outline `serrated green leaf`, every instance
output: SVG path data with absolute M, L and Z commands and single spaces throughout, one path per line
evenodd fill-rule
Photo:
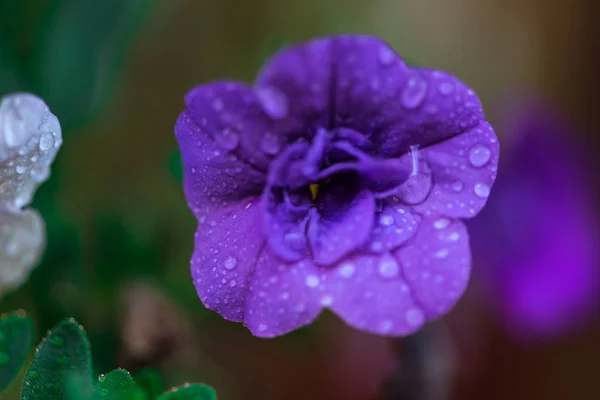
M 149 368 L 145 368 L 140 371 L 134 375 L 134 379 L 137 385 L 144 390 L 146 394 L 149 399 L 156 399 L 164 390 L 164 386 L 161 378 L 159 374 L 156 370 Z
M 13 313 L 0 315 L 0 392 L 2 392 L 16 377 L 25 363 L 33 345 L 33 327 L 31 319 L 22 312 L 15 312 Z
M 157 400 L 216 400 L 217 398 L 216 393 L 212 387 L 202 384 L 187 384 L 182 386 L 175 388 L 159 396 Z
M 90 345 L 86 334 L 82 327 L 73 319 L 67 319 L 57 324 L 46 336 L 37 349 L 32 363 L 26 375 L 22 395 L 22 400 L 28 400 L 67 399 L 70 392 L 71 381 L 77 381 L 80 386 L 84 386 L 92 380 L 91 376 L 92 372 Z
M 95 400 L 102 400 L 108 399 L 112 400 L 146 400 L 147 398 L 142 389 L 138 387 L 129 373 L 129 372 L 123 369 L 117 369 L 105 375 L 101 375 L 96 386 L 96 393 Z
M 37 93 L 46 100 L 50 107 L 60 119 L 64 131 L 70 130 L 74 124 L 78 124 L 107 104 L 115 89 L 127 50 L 136 32 L 153 6 L 153 0 L 62 0 L 45 25 L 47 29 L 39 33 L 39 40 L 35 43 L 31 65 L 33 75 L 37 81 Z

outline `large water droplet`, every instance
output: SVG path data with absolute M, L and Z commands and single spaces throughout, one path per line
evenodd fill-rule
M 228 150 L 234 150 L 238 146 L 240 138 L 237 132 L 230 128 L 226 128 L 216 135 L 216 141 L 218 145 Z
M 271 133 L 267 132 L 263 137 L 261 141 L 261 148 L 265 153 L 270 155 L 274 155 L 278 154 L 281 149 L 281 145 L 280 145 L 278 137 Z
M 237 267 L 237 259 L 235 256 L 231 255 L 230 255 L 225 258 L 224 263 L 225 268 L 231 270 Z
M 401 101 L 405 108 L 409 109 L 413 109 L 419 106 L 424 100 L 427 93 L 428 84 L 426 80 L 418 76 L 414 76 L 410 78 L 405 86 L 401 96 Z
M 474 167 L 481 167 L 488 163 L 491 157 L 491 151 L 488 147 L 481 145 L 477 145 L 472 148 L 469 153 L 469 160 Z
M 489 196 L 490 192 L 490 186 L 484 183 L 476 183 L 474 187 L 474 191 L 477 196 L 481 198 L 486 198 Z
M 399 266 L 395 258 L 391 254 L 387 253 L 381 257 L 379 262 L 378 269 L 380 275 L 385 278 L 392 278 L 397 276 L 399 272 Z
M 320 304 L 325 307 L 330 306 L 332 303 L 333 305 L 333 300 L 332 296 L 328 295 L 323 295 L 320 299 Z
M 289 101 L 286 95 L 278 89 L 273 87 L 263 87 L 257 89 L 256 94 L 259 102 L 268 116 L 276 120 L 283 119 L 288 115 Z
M 449 253 L 449 250 L 445 248 L 441 248 L 443 249 L 438 250 L 435 254 L 436 257 L 442 259 L 447 257 Z

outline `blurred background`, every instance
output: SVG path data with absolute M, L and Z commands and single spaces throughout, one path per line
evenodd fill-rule
M 467 399 L 600 399 L 597 382 L 600 345 L 597 237 L 600 82 L 600 37 L 596 30 L 600 4 L 593 0 L 562 2 L 535 0 L 307 0 L 300 2 L 280 0 L 0 0 L 0 95 L 27 90 L 43 98 L 62 123 L 64 143 L 53 166 L 51 178 L 38 191 L 32 206 L 42 214 L 47 224 L 47 246 L 43 259 L 19 289 L 0 289 L 0 313 L 22 308 L 33 316 L 40 336 L 63 317 L 73 316 L 87 328 L 98 373 L 122 366 L 135 373 L 149 367 L 161 374 L 166 388 L 186 382 L 204 382 L 215 387 L 221 400 L 254 399 Z M 449 71 L 474 88 L 499 136 L 502 150 L 499 177 L 486 211 L 472 223 L 473 278 L 467 293 L 452 312 L 411 339 L 393 340 L 354 331 L 327 312 L 313 325 L 278 339 L 254 339 L 248 330 L 202 308 L 188 273 L 195 223 L 181 190 L 181 165 L 172 127 L 183 107 L 183 95 L 195 84 L 221 78 L 251 81 L 266 58 L 283 45 L 341 31 L 379 35 L 413 64 Z

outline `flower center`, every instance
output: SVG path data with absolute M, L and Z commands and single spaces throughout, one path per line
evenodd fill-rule
M 419 159 L 418 148 L 414 147 L 406 154 L 398 158 L 384 159 L 375 158 L 368 154 L 368 144 L 364 136 L 350 129 L 340 128 L 333 131 L 319 130 L 311 142 L 297 142 L 289 146 L 272 162 L 263 198 L 265 209 L 265 228 L 270 246 L 285 260 L 294 261 L 309 257 L 317 264 L 328 265 L 337 261 L 347 254 L 364 246 L 370 235 L 374 221 L 382 203 L 393 197 L 394 201 L 406 204 L 416 204 L 425 200 L 431 189 L 431 174 L 425 161 Z

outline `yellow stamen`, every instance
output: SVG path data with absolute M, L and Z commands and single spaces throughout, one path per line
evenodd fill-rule
M 318 191 L 319 185 L 317 184 L 310 184 L 309 187 L 312 195 L 312 199 L 313 201 L 316 199 Z

